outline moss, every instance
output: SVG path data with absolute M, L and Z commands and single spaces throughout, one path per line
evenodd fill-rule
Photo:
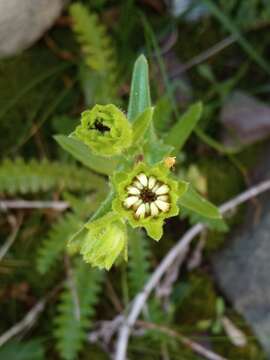
M 208 198 L 215 204 L 221 204 L 240 193 L 244 187 L 244 180 L 242 174 L 231 161 L 223 157 L 213 159 L 213 158 L 204 159 L 199 162 L 200 169 L 207 179 L 208 189 Z M 215 231 L 211 230 L 208 235 L 205 249 L 207 253 L 210 253 L 217 250 L 222 247 L 226 237 L 226 232 Z M 226 219 L 229 228 L 238 223 L 242 220 L 243 215 L 243 211 L 238 212 L 232 217 Z
M 220 204 L 239 193 L 243 189 L 244 185 L 243 175 L 240 172 L 232 162 L 225 158 L 219 157 L 221 158 L 210 158 L 202 160 L 199 164 L 201 170 L 203 174 L 207 177 L 208 189 L 208 195 L 211 200 L 216 204 Z
M 186 293 L 186 294 L 179 303 L 176 294 L 174 294 L 175 300 L 177 323 L 184 324 L 184 328 L 190 328 L 193 332 L 198 321 L 213 318 L 215 314 L 216 294 L 212 283 L 207 275 L 201 272 L 194 272 L 188 276 L 186 284 L 182 283 L 178 286 L 178 290 L 176 286 L 176 291 L 179 291 L 179 287 Z
M 160 360 L 164 359 L 165 348 L 170 360 L 200 360 L 201 358 L 196 354 L 186 347 L 180 343 L 171 338 L 167 338 L 167 342 L 165 339 L 162 341 L 155 341 L 149 338 L 146 340 L 144 336 L 143 338 L 135 338 L 130 342 L 129 346 L 128 359 L 133 360 L 137 360 L 141 356 L 145 360 Z
M 260 347 L 254 335 L 251 330 L 248 326 L 243 318 L 235 312 L 231 310 L 232 311 L 228 311 L 228 315 L 232 322 L 237 325 L 246 336 L 248 340 L 247 346 L 243 347 L 237 347 L 232 345 L 226 335 L 222 339 L 222 341 L 218 340 L 214 342 L 214 349 L 220 354 L 222 354 L 231 360 L 266 360 L 267 358 L 263 351 Z
M 82 354 L 79 356 L 80 360 L 87 360 L 91 359 L 100 360 L 109 360 L 110 358 L 109 354 L 106 354 L 99 346 L 95 345 L 87 345 L 84 350 Z
M 211 330 L 203 331 L 199 330 L 198 323 L 203 320 L 215 320 L 216 316 L 216 303 L 219 296 L 214 287 L 212 279 L 208 274 L 201 271 L 197 271 L 188 275 L 186 282 L 175 287 L 173 298 L 176 308 L 175 323 L 181 324 L 179 332 L 191 337 L 198 341 L 203 338 L 208 339 L 216 352 L 221 355 L 231 360 L 266 360 L 265 356 L 263 352 L 260 348 L 254 336 L 242 317 L 233 310 L 229 309 L 225 309 L 225 314 L 242 330 L 247 337 L 248 341 L 247 346 L 240 348 L 234 346 L 224 332 L 215 335 L 211 333 Z M 179 296 L 179 287 L 185 288 L 186 297 Z

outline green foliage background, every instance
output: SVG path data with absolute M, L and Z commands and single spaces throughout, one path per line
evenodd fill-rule
M 126 110 L 133 64 L 140 53 L 145 53 L 150 62 L 151 93 L 158 110 L 154 119 L 156 128 L 166 138 L 169 129 L 193 100 L 201 100 L 205 106 L 199 132 L 192 136 L 181 152 L 177 153 L 175 173 L 182 177 L 191 165 L 195 165 L 207 183 L 208 198 L 218 205 L 240 192 L 245 187 L 245 173 L 255 164 L 246 148 L 235 154 L 228 153 L 220 143 L 220 123 L 216 120 L 226 98 L 235 88 L 241 88 L 250 93 L 255 93 L 267 100 L 269 85 L 264 77 L 270 68 L 265 55 L 269 49 L 269 38 L 266 33 L 269 26 L 270 7 L 266 1 L 246 0 L 221 1 L 206 0 L 202 2 L 210 9 L 208 15 L 190 23 L 184 15 L 173 17 L 164 1 L 133 1 L 85 0 L 67 7 L 62 16 L 69 18 L 65 27 L 55 25 L 46 36 L 35 45 L 18 56 L 0 61 L 0 199 L 52 200 L 59 199 L 69 201 L 70 207 L 64 214 L 51 210 L 0 210 L 0 247 L 4 244 L 13 228 L 12 221 L 21 222 L 16 240 L 0 264 L 0 332 L 4 333 L 24 316 L 39 299 L 47 296 L 54 288 L 55 292 L 49 299 L 44 311 L 31 329 L 0 347 L 0 359 L 20 360 L 65 359 L 108 359 L 113 349 L 111 343 L 105 348 L 87 341 L 88 332 L 94 329 L 97 321 L 112 319 L 123 309 L 142 287 L 154 268 L 189 225 L 206 219 L 193 217 L 187 212 L 181 214 L 181 218 L 167 223 L 165 236 L 159 244 L 149 241 L 144 233 L 131 233 L 128 265 L 120 264 L 108 274 L 94 270 L 77 258 L 67 253 L 66 244 L 69 238 L 96 209 L 108 190 L 107 180 L 74 160 L 57 145 L 53 138 L 56 133 L 69 134 L 77 124 L 81 111 L 97 102 L 102 103 L 114 102 Z M 247 334 L 248 344 L 243 349 L 233 346 L 222 329 L 219 334 L 213 334 L 210 328 L 200 331 L 199 324 L 203 319 L 214 321 L 216 314 L 216 302 L 222 295 L 216 286 L 208 266 L 213 252 L 220 248 L 228 230 L 225 224 L 210 223 L 207 243 L 200 268 L 190 272 L 184 267 L 166 303 L 152 295 L 142 316 L 143 321 L 170 328 L 190 337 L 197 335 L 205 337 L 215 351 L 231 360 L 266 359 L 251 331 L 227 303 L 224 312 Z M 190 349 L 160 331 L 148 330 L 141 336 L 132 338 L 128 355 L 130 359 L 162 359 L 167 354 L 170 359 L 200 359 Z M 234 44 L 199 64 L 191 67 L 190 60 L 229 35 L 238 36 Z M 177 34 L 177 41 L 169 48 L 177 67 L 171 70 L 166 49 L 170 38 Z M 173 70 L 179 71 L 182 63 L 189 64 L 190 70 L 183 76 L 173 76 Z M 232 227 L 242 219 L 240 212 L 226 224 Z M 256 144 L 252 150 L 258 157 L 263 148 L 263 144 Z M 223 187 L 218 186 L 216 179 L 222 179 Z M 192 6 L 185 15 L 192 11 Z

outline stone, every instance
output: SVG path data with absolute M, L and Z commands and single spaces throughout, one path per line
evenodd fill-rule
M 68 2 L 65 0 L 0 0 L 0 56 L 1 58 L 14 55 L 22 51 L 30 46 L 42 36 L 53 24 L 62 11 L 64 6 Z
M 256 219 L 256 209 L 254 205 L 250 204 L 243 225 L 230 235 L 226 242 L 225 248 L 216 254 L 213 260 L 213 269 L 218 284 L 225 296 L 231 303 L 236 310 L 244 317 L 253 330 L 259 341 L 270 359 L 270 195 L 267 191 L 259 197 L 261 212 L 259 219 Z M 268 145 L 265 152 L 266 155 L 256 173 L 256 182 L 265 179 L 270 178 L 270 159 L 268 155 L 270 150 L 270 146 Z
M 241 91 L 234 91 L 225 102 L 221 111 L 220 120 L 226 131 L 223 132 L 223 143 L 226 145 L 249 145 L 266 138 L 270 135 L 270 107 L 257 99 Z

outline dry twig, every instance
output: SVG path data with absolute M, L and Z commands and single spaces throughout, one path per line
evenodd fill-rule
M 16 200 L 0 200 L 0 211 L 6 211 L 9 209 L 51 209 L 59 211 L 63 211 L 69 208 L 69 204 L 67 202 L 63 201 L 31 201 L 18 199 Z
M 70 259 L 68 255 L 66 255 L 64 259 L 65 260 L 65 264 L 67 276 L 67 283 L 71 293 L 74 307 L 74 316 L 77 321 L 80 321 L 81 318 L 80 303 L 79 297 L 76 284 L 74 273 L 72 266 L 70 262 Z
M 147 329 L 151 329 L 159 331 L 179 340 L 180 342 L 189 348 L 194 352 L 208 360 L 225 360 L 227 359 L 217 354 L 212 351 L 205 348 L 200 344 L 192 340 L 173 330 L 165 326 L 157 325 L 159 324 L 150 323 L 142 321 L 136 321 L 136 326 L 137 324 Z
M 197 224 L 187 231 L 171 250 L 167 254 L 152 274 L 141 292 L 137 294 L 125 319 L 119 330 L 119 333 L 116 346 L 115 360 L 125 360 L 130 332 L 142 310 L 151 292 L 157 285 L 162 277 L 170 266 L 172 265 L 179 255 L 183 253 L 195 237 L 205 228 L 203 224 Z M 223 214 L 258 195 L 270 189 L 270 180 L 267 180 L 256 185 L 222 205 L 219 211 Z
M 21 225 L 22 219 L 20 219 L 14 224 L 16 225 L 12 225 L 13 229 L 11 233 L 8 237 L 6 241 L 0 249 L 0 261 L 2 261 L 2 260 L 5 256 L 16 239 Z M 13 222 L 14 220 L 12 220 L 12 224 Z M 11 218 L 13 219 L 13 217 Z
M 33 326 L 39 314 L 44 310 L 46 302 L 46 299 L 43 299 L 37 303 L 26 315 L 21 321 L 16 324 L 6 332 L 2 335 L 0 337 L 0 347 L 3 345 L 13 337 L 17 335 L 23 331 L 23 330 L 28 329 Z
M 55 295 L 60 289 L 62 287 L 62 283 L 60 283 L 46 296 L 36 303 L 36 305 L 27 313 L 23 319 L 10 328 L 10 329 L 0 336 L 0 347 L 2 346 L 13 337 L 19 334 L 25 330 L 27 330 L 31 328 L 35 323 L 39 315 L 45 308 L 45 306 L 49 299 Z

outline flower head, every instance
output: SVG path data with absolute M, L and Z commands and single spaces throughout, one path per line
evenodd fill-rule
M 96 154 L 104 156 L 110 156 L 119 154 L 131 145 L 132 139 L 132 129 L 124 113 L 113 104 L 106 105 L 96 105 L 90 110 L 84 111 L 82 114 L 81 123 L 75 130 L 73 135 L 90 147 Z
M 119 255 L 122 253 L 124 258 L 127 259 L 127 239 L 126 226 L 114 213 L 110 212 L 104 216 L 86 225 L 87 232 L 81 245 L 80 252 L 86 262 L 92 265 L 109 270 Z
M 169 169 L 162 163 L 155 166 L 151 167 L 140 161 L 129 174 L 119 173 L 115 176 L 114 181 L 117 193 L 116 198 L 113 203 L 113 209 L 126 218 L 133 227 L 137 227 L 141 226 L 145 228 L 149 236 L 157 240 L 159 240 L 163 232 L 163 223 L 165 219 L 174 216 L 178 214 L 179 210 L 177 205 L 177 201 L 179 196 L 179 186 L 177 182 L 171 178 Z

